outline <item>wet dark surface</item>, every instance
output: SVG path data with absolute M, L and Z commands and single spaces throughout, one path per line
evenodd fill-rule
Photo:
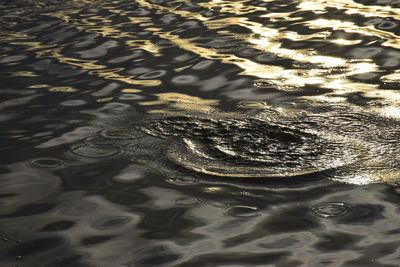
M 0 266 L 88 266 L 92 267 L 127 266 L 398 266 L 400 241 L 399 184 L 400 99 L 399 88 L 400 47 L 398 43 L 400 0 L 357 1 L 244 1 L 165 1 L 161 0 L 111 1 L 82 0 L 0 1 L 0 208 Z

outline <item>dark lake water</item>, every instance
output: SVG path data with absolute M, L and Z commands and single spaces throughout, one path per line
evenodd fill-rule
M 122 0 L 108 1 L 86 0 L 0 0 L 0 267 L 17 267 L 222 266 L 301 266 L 305 267 L 334 266 L 400 266 L 400 260 L 400 92 L 400 42 L 400 0 L 300 0 L 208 1 Z

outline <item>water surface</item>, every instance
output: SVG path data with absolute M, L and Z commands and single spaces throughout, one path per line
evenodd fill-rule
M 1 124 L 0 207 L 0 260 L 3 266 L 347 266 L 398 266 L 400 237 L 399 218 L 399 179 L 400 104 L 399 83 L 400 47 L 398 43 L 400 2 L 396 0 L 359 1 L 342 0 L 328 1 L 240 1 L 86 0 L 0 1 L 0 120 Z

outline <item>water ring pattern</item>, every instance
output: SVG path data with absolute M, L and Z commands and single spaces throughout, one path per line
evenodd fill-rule
M 302 175 L 339 167 L 351 163 L 357 159 L 357 149 L 339 139 L 289 127 L 257 119 L 248 118 L 236 119 L 218 119 L 187 117 L 167 117 L 157 120 L 148 121 L 141 129 L 152 136 L 174 140 L 168 151 L 169 159 L 188 168 L 200 172 L 218 176 L 237 177 L 286 177 Z

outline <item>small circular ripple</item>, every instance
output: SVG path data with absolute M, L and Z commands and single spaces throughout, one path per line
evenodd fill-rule
M 242 56 L 254 56 L 259 54 L 263 52 L 262 51 L 254 48 L 239 48 L 238 54 Z
M 202 203 L 202 200 L 197 198 L 187 197 L 182 197 L 184 198 L 179 198 L 175 200 L 175 204 L 181 206 L 193 206 L 198 205 Z
M 35 159 L 30 162 L 34 167 L 41 168 L 57 168 L 62 167 L 65 165 L 64 161 L 58 159 L 52 158 L 37 158 L 39 159 Z
M 330 136 L 275 124 L 261 120 L 248 118 L 236 119 L 215 119 L 180 117 L 171 117 L 160 120 L 150 121 L 142 130 L 151 135 L 163 138 L 170 138 L 181 140 L 171 144 L 167 153 L 170 160 L 187 168 L 200 172 L 219 176 L 242 177 L 281 177 L 296 176 L 318 172 L 328 169 L 338 167 L 355 161 L 359 156 L 354 144 L 347 143 L 342 139 L 336 136 Z
M 323 203 L 315 205 L 309 210 L 315 215 L 326 218 L 331 217 L 337 217 L 342 216 L 348 213 L 349 212 L 349 208 L 345 203 L 337 202 L 326 202 L 328 203 Z
M 110 157 L 119 154 L 120 150 L 116 147 L 108 144 L 101 145 L 97 144 L 78 144 L 71 147 L 70 152 L 74 155 L 82 157 L 93 158 L 101 158 Z
M 142 79 L 154 79 L 159 78 L 163 76 L 168 72 L 164 70 L 154 70 L 156 71 L 151 71 L 141 75 L 137 78 Z
M 102 131 L 98 134 L 102 137 L 109 139 L 120 139 L 122 140 L 138 138 L 136 137 L 131 135 L 121 130 L 118 130 L 108 129 L 103 131 Z
M 260 79 L 261 80 L 258 80 L 254 81 L 254 86 L 261 88 L 268 88 L 275 87 L 277 86 L 273 83 L 269 81 Z
M 260 210 L 256 207 L 250 206 L 243 206 L 239 205 L 237 206 L 229 207 L 226 212 L 226 214 L 227 214 L 234 217 L 245 218 L 250 218 L 259 216 L 261 214 Z
M 198 178 L 194 176 L 188 175 L 178 175 L 178 176 L 165 179 L 167 180 L 165 181 L 171 184 L 180 185 L 191 185 L 198 184 L 199 182 Z
M 378 25 L 377 26 L 378 29 L 385 30 L 396 28 L 398 25 L 397 23 L 390 21 L 386 21 L 382 22 Z
M 183 85 L 190 84 L 194 83 L 198 81 L 198 77 L 194 75 L 180 75 L 178 76 L 174 76 L 176 77 L 172 78 L 171 82 L 177 84 L 181 84 Z

